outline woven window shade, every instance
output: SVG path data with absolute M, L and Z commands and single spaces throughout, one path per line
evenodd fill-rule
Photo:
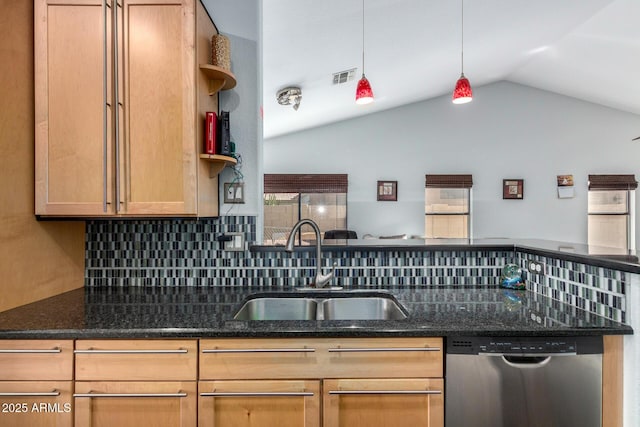
M 451 174 L 447 175 L 425 175 L 425 184 L 426 188 L 471 188 L 473 185 L 472 175 L 468 174 L 456 174 L 452 175 Z
M 348 174 L 264 174 L 264 193 L 347 193 L 348 183 Z
M 631 175 L 588 175 L 588 190 L 635 190 L 638 185 L 634 175 L 630 174 Z

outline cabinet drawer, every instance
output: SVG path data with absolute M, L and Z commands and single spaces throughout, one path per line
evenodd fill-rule
M 73 341 L 47 340 L 0 340 L 0 380 L 73 380 Z
M 195 380 L 197 375 L 197 341 L 193 340 L 82 340 L 76 342 L 75 356 L 76 368 L 76 380 L 121 380 L 125 381 L 146 380 Z
M 441 338 L 357 338 L 353 339 L 341 339 L 331 340 L 327 349 L 326 359 L 323 364 L 323 370 L 324 378 L 412 378 L 416 377 L 435 378 L 443 378 L 443 342 Z
M 441 338 L 403 338 L 301 339 L 237 339 L 201 340 L 200 351 L 200 379 L 272 379 L 315 378 L 403 378 L 426 377 L 438 378 L 443 376 L 443 354 Z
M 309 339 L 213 339 L 200 341 L 200 379 L 258 379 L 319 378 L 317 370 L 323 351 L 322 347 L 323 343 L 317 340 Z
M 73 381 L 0 381 L 0 424 L 4 427 L 21 427 L 25 426 L 34 427 L 47 427 L 54 426 L 59 427 L 72 426 L 72 397 Z

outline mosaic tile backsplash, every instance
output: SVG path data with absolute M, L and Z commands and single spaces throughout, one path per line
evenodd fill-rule
M 295 257 L 283 251 L 225 251 L 218 237 L 225 233 L 242 233 L 247 247 L 256 241 L 256 216 L 228 216 L 208 219 L 88 221 L 86 235 L 86 263 L 85 286 L 262 286 L 269 287 L 307 285 L 315 273 L 315 251 L 312 247 L 296 251 Z M 528 259 L 546 263 L 547 275 L 527 274 L 528 289 L 534 292 L 616 321 L 625 322 L 625 288 L 629 282 L 629 273 L 510 250 L 457 250 L 453 251 L 409 249 L 400 251 L 341 250 L 324 253 L 322 269 L 326 272 L 336 263 L 334 284 L 348 288 L 374 286 L 493 286 L 498 285 L 501 267 L 510 262 L 515 262 L 524 268 Z

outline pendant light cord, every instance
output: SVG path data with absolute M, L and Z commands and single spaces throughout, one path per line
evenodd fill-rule
M 365 0 L 362 0 L 362 73 L 364 77 L 365 61 L 365 43 L 364 39 L 365 29 L 364 11 L 365 5 Z
M 464 72 L 464 0 L 461 0 L 461 73 L 463 76 Z

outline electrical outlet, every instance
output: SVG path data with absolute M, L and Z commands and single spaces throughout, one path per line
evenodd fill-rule
M 228 241 L 224 241 L 224 249 L 227 251 L 244 251 L 244 235 L 241 233 L 225 233 L 226 237 L 227 236 L 232 238 Z
M 224 183 L 224 203 L 233 204 L 233 203 L 240 204 L 244 204 L 244 183 L 236 182 L 232 183 Z
M 527 269 L 530 273 L 535 274 L 545 275 L 546 269 L 545 263 L 536 261 L 528 260 L 526 263 Z

